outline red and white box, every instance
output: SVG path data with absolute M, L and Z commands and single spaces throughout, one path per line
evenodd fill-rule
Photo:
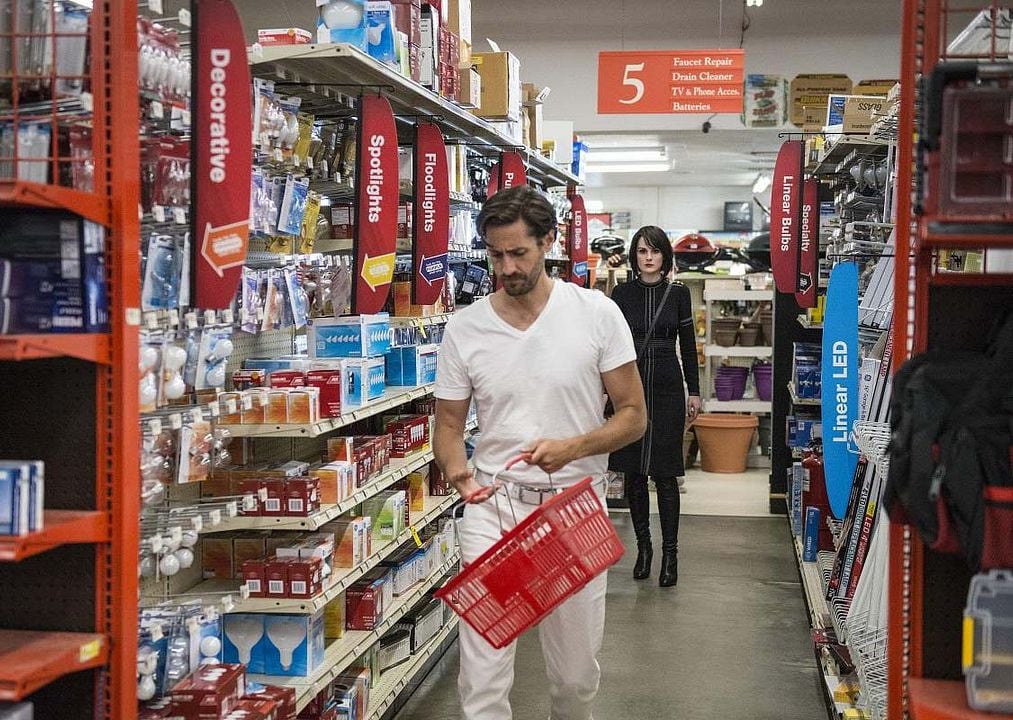
M 258 43 L 263 46 L 286 45 L 311 44 L 313 38 L 312 32 L 299 28 L 275 28 L 271 29 L 258 29 Z
M 243 665 L 218 664 L 202 666 L 189 676 L 180 681 L 171 691 L 174 710 L 182 713 L 185 717 L 200 720 L 217 720 L 232 711 L 245 693 L 245 669 Z
M 342 393 L 344 373 L 340 369 L 328 370 L 317 369 L 306 372 L 306 382 L 308 386 L 318 388 L 319 394 L 319 413 L 321 418 L 332 418 L 341 416 L 342 400 Z

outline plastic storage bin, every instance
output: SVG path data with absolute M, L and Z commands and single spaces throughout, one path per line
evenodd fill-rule
M 994 570 L 988 573 L 974 576 L 969 587 L 967 605 L 964 615 L 964 651 L 963 664 L 969 705 L 977 710 L 1013 713 L 1013 570 Z

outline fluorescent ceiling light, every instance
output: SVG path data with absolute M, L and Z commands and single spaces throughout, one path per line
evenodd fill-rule
M 762 7 L 764 0 L 746 0 L 746 7 Z
M 597 165 L 588 163 L 587 170 L 588 173 L 627 173 L 650 172 L 662 172 L 671 170 L 671 164 L 667 161 L 661 162 L 619 163 L 613 163 Z
M 604 211 L 604 202 L 601 200 L 585 200 L 585 208 L 587 212 L 592 213 L 600 213 Z
M 752 187 L 752 193 L 757 194 L 762 193 L 770 187 L 772 180 L 771 174 L 760 173 L 757 176 Z
M 608 162 L 631 163 L 657 161 L 662 161 L 667 159 L 666 147 L 611 147 L 595 148 L 589 148 L 588 159 L 589 163 Z

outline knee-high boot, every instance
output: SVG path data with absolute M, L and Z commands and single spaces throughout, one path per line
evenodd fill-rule
M 667 587 L 676 585 L 678 580 L 678 537 L 681 501 L 676 478 L 672 477 L 655 478 L 662 532 L 662 560 L 659 581 L 660 586 Z
M 627 494 L 632 522 L 637 541 L 638 552 L 633 573 L 634 579 L 644 579 L 650 576 L 653 553 L 650 531 L 650 506 L 647 476 L 636 474 L 627 474 Z

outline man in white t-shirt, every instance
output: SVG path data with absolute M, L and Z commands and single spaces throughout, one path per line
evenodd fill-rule
M 548 200 L 526 186 L 501 191 L 486 202 L 477 222 L 495 273 L 503 288 L 455 314 L 448 324 L 440 352 L 436 385 L 435 457 L 444 474 L 468 502 L 459 529 L 462 561 L 472 563 L 507 531 L 547 500 L 555 489 L 569 486 L 589 476 L 601 480 L 607 468 L 607 454 L 640 438 L 646 429 L 645 405 L 631 333 L 617 306 L 602 294 L 548 278 L 543 261 L 556 231 L 556 215 Z M 539 634 L 549 679 L 552 720 L 589 720 L 601 673 L 597 661 L 604 630 L 606 576 L 604 572 L 539 623 Z M 511 720 L 509 693 L 512 685 L 515 644 L 497 651 L 465 623 L 461 623 L 459 691 L 465 720 Z M 463 437 L 470 402 L 475 401 L 481 434 L 473 457 L 474 473 L 468 468 Z M 511 482 L 499 489 L 492 486 L 492 475 L 521 453 L 527 460 L 499 477 Z M 602 418 L 606 390 L 616 411 L 607 422 Z M 489 499 L 498 491 L 501 514 Z

